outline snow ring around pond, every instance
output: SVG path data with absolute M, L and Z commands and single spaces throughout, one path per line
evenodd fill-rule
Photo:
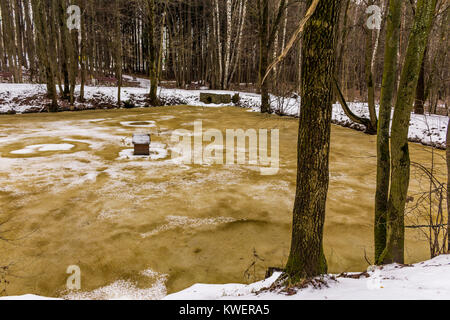
M 156 127 L 156 122 L 154 121 L 128 121 L 124 122 L 119 123 L 123 126 L 127 127 L 144 128 L 152 128 Z
M 74 148 L 75 146 L 76 145 L 65 143 L 61 143 L 63 144 L 47 144 L 31 145 L 19 150 L 12 151 L 10 152 L 11 154 L 22 155 L 26 155 L 35 153 L 39 152 L 43 152 L 64 151 L 68 151 Z
M 128 149 L 122 150 L 119 154 L 119 160 L 132 160 L 136 159 L 155 160 L 159 160 L 164 159 L 168 157 L 168 150 L 163 147 L 163 145 L 159 144 L 152 144 L 150 147 L 150 156 L 138 156 L 134 155 L 134 149 Z

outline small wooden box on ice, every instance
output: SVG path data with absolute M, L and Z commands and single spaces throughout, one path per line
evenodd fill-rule
M 150 154 L 150 150 L 151 138 L 150 134 L 140 133 L 133 135 L 133 140 L 132 140 L 134 147 L 134 155 L 137 156 L 149 156 Z

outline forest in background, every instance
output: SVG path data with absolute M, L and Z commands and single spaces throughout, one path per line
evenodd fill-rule
M 301 66 L 301 41 L 296 41 L 286 58 L 274 68 L 268 80 L 261 85 L 261 80 L 271 62 L 284 51 L 306 10 L 306 1 L 290 0 L 89 0 L 1 0 L 0 47 L 0 69 L 3 81 L 48 83 L 49 97 L 53 97 L 55 110 L 57 103 L 57 87 L 63 98 L 74 102 L 75 84 L 87 85 L 101 83 L 122 85 L 122 73 L 150 77 L 153 84 L 150 97 L 153 104 L 157 104 L 156 88 L 159 81 L 181 88 L 195 88 L 206 85 L 212 89 L 254 90 L 262 94 L 262 112 L 270 111 L 269 93 L 286 97 L 299 93 Z M 335 73 L 345 98 L 349 101 L 379 101 L 383 72 L 386 19 L 388 9 L 387 0 L 344 0 L 340 7 Z M 450 80 L 448 55 L 449 3 L 445 0 L 439 0 L 420 76 L 414 112 L 447 113 Z M 415 12 L 415 1 L 410 0 L 402 8 L 400 29 L 399 70 L 403 63 Z M 367 22 L 373 12 L 365 12 L 370 5 L 377 5 L 381 11 L 381 24 L 375 28 L 368 29 Z M 68 10 L 70 5 L 79 6 L 81 15 L 79 28 L 69 29 L 67 24 L 74 23 L 74 11 Z M 78 98 L 83 101 L 83 88 Z

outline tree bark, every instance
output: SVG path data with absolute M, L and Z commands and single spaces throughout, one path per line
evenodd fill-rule
M 447 130 L 447 150 L 446 154 L 447 162 L 447 252 L 450 253 L 450 121 L 449 119 Z
M 114 31 L 116 39 L 115 65 L 115 70 L 117 81 L 118 86 L 118 90 L 117 99 L 118 107 L 121 107 L 121 98 L 122 76 L 122 61 L 123 51 L 121 37 L 122 34 L 121 29 L 121 19 L 120 0 L 116 0 L 115 11 L 115 16 L 116 14 L 114 25 Z
M 22 4 L 20 0 L 14 0 L 14 4 L 15 28 L 17 48 L 18 68 L 18 79 L 19 83 L 23 83 L 22 74 L 22 65 L 27 69 L 26 59 L 24 58 L 23 41 L 23 21 Z
M 60 40 L 61 50 L 60 48 L 61 66 L 61 72 L 63 77 L 64 83 L 64 88 L 62 94 L 62 99 L 69 99 L 70 93 L 70 81 L 69 77 L 70 59 L 70 35 L 69 30 L 66 24 L 66 10 L 67 8 L 64 0 L 58 0 L 58 19 L 60 30 L 61 35 Z
M 148 8 L 148 17 L 149 21 L 148 30 L 149 54 L 149 66 L 150 86 L 150 90 L 149 97 L 151 105 L 158 105 L 157 90 L 158 85 L 157 80 L 157 58 L 155 40 L 155 0 L 147 0 Z
M 237 44 L 234 57 L 236 59 L 232 59 L 232 71 L 230 77 L 229 76 L 230 81 L 233 79 L 237 68 L 241 68 L 241 57 L 242 51 L 243 33 L 246 20 L 247 12 L 247 0 L 242 0 L 241 5 L 242 7 L 240 13 L 240 20 L 239 24 L 238 33 Z M 240 73 L 238 69 L 238 71 L 238 78 L 239 78 Z M 238 84 L 240 85 L 240 79 L 238 79 Z
M 291 251 L 286 268 L 286 272 L 292 282 L 296 282 L 301 279 L 313 277 L 327 272 L 327 264 L 323 248 L 323 234 L 325 218 L 326 203 L 329 181 L 329 161 L 333 87 L 332 81 L 335 68 L 335 49 L 336 29 L 338 24 L 340 0 L 320 1 L 317 8 L 305 28 L 303 39 L 301 90 L 302 98 L 298 142 L 298 163 L 297 186 L 294 209 Z M 311 5 L 313 1 L 309 0 L 307 4 Z
M 446 138 L 447 144 L 446 153 L 447 169 L 448 173 L 447 174 L 447 225 L 447 243 L 448 241 L 447 248 L 447 252 L 450 253 L 450 119 L 449 121 L 447 131 L 447 140 Z
M 24 13 L 25 17 L 27 45 L 26 44 L 30 71 L 30 81 L 32 82 L 34 77 L 37 73 L 36 56 L 36 52 L 34 38 L 33 26 L 30 11 L 30 5 L 29 0 L 24 0 L 23 4 L 24 8 Z
M 388 208 L 388 204 L 390 180 L 390 129 L 392 108 L 392 104 L 395 90 L 397 69 L 397 61 L 399 46 L 402 0 L 390 0 L 387 27 L 385 52 L 384 57 L 384 68 L 382 84 L 378 125 L 377 148 L 377 181 L 375 201 L 375 214 L 374 233 L 375 255 L 375 264 L 381 264 L 380 257 L 386 246 L 386 221 Z
M 80 53 L 80 62 L 81 76 L 80 91 L 79 100 L 80 102 L 84 102 L 85 98 L 84 99 L 85 93 L 85 87 L 87 75 L 87 63 L 86 50 L 87 42 L 86 25 L 86 21 L 85 14 L 83 14 L 81 18 L 81 28 L 80 33 L 81 31 Z M 82 4 L 83 10 L 86 10 L 86 0 L 81 0 Z
M 424 104 L 426 99 L 425 94 L 425 73 L 426 63 L 427 49 L 425 49 L 424 59 L 423 60 L 421 65 L 416 94 L 414 108 L 414 113 L 417 114 L 423 115 L 425 112 Z
M 418 0 L 416 14 L 408 45 L 405 61 L 400 80 L 398 94 L 393 117 L 391 139 L 392 166 L 391 183 L 391 187 L 388 205 L 387 224 L 387 234 L 386 247 L 379 259 L 385 264 L 394 263 L 404 263 L 404 219 L 406 200 L 409 186 L 410 176 L 410 161 L 408 141 L 409 124 L 421 65 L 430 32 L 432 20 L 436 5 L 436 0 Z
M 217 81 L 221 89 L 223 89 L 223 58 L 221 33 L 221 19 L 218 0 L 214 0 L 215 7 L 214 10 L 214 19 L 215 23 L 214 24 L 216 40 L 217 48 L 217 52 L 218 52 L 217 56 L 219 68 L 218 77 Z
M 164 32 L 166 24 L 166 19 L 167 11 L 166 13 L 167 8 L 167 4 L 166 2 L 165 6 L 162 19 L 160 34 L 160 40 L 158 57 L 157 72 L 157 82 L 158 84 L 161 80 L 161 76 L 163 60 L 164 50 Z
M 7 56 L 8 62 L 8 69 L 13 75 L 15 84 L 19 82 L 19 67 L 17 66 L 16 59 L 17 55 L 15 41 L 15 33 L 13 23 L 12 9 L 10 5 L 9 1 L 0 1 L 0 9 L 2 18 L 3 30 L 4 41 L 5 51 Z
M 227 34 L 226 32 L 225 49 L 225 56 L 224 71 L 223 86 L 221 86 L 225 89 L 228 89 L 228 84 L 230 69 L 231 51 L 231 47 L 232 25 L 232 1 L 230 0 L 226 0 L 226 28 Z
M 354 122 L 362 125 L 366 127 L 365 133 L 370 135 L 374 135 L 377 134 L 377 128 L 373 126 L 372 121 L 369 119 L 362 117 L 358 116 L 354 113 L 353 112 L 348 105 L 336 79 L 334 79 L 334 94 L 337 98 L 342 107 L 344 112 L 350 120 Z
M 50 14 L 52 10 L 45 5 L 43 0 L 32 0 L 33 17 L 36 24 L 38 44 L 38 54 L 40 62 L 43 68 L 47 83 L 47 94 L 52 101 L 49 110 L 51 112 L 57 112 L 58 110 L 57 95 L 55 81 L 55 70 L 52 61 L 50 61 L 52 52 L 56 49 L 52 46 L 52 42 L 49 38 L 47 26 L 52 24 L 54 16 Z
M 270 49 L 274 43 L 275 39 L 284 11 L 286 8 L 286 0 L 280 0 L 276 17 L 270 29 L 269 23 L 269 0 L 258 0 L 259 38 L 260 53 L 259 70 L 259 81 L 261 93 L 261 113 L 271 113 L 270 107 L 269 84 L 266 78 L 266 73 L 269 68 L 269 63 Z
M 366 83 L 368 91 L 368 103 L 369 115 L 372 129 L 374 127 L 376 132 L 378 118 L 377 120 L 375 105 L 375 87 L 373 74 L 372 63 L 372 59 L 374 51 L 372 40 L 372 30 L 367 29 L 366 32 L 366 44 L 365 48 L 366 52 L 365 71 L 366 75 Z

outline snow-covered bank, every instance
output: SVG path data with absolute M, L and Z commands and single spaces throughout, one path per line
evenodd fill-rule
M 278 291 L 273 292 L 263 289 L 270 287 L 278 278 L 280 274 L 275 274 L 269 279 L 249 285 L 236 284 L 214 285 L 197 284 L 181 292 L 167 296 L 166 300 L 280 300 L 284 299 L 301 300 L 433 300 L 450 299 L 450 255 L 443 255 L 432 260 L 416 264 L 412 266 L 389 265 L 382 268 L 375 268 L 362 275 L 357 279 L 350 277 L 330 276 L 326 278 L 328 287 L 317 289 L 311 287 L 299 290 L 294 294 L 288 295 Z M 354 276 L 358 274 L 350 274 L 347 276 Z
M 0 114 L 43 112 L 42 100 L 46 90 L 45 85 L 35 84 L 0 84 Z M 445 116 L 431 115 L 420 115 L 412 114 L 410 125 L 409 141 L 444 149 L 446 146 L 446 137 L 449 118 Z M 229 94 L 234 94 L 234 91 L 192 90 L 159 88 L 159 94 L 162 105 L 185 105 L 205 107 L 222 107 L 226 105 L 203 104 L 200 100 L 200 93 L 205 92 Z M 75 110 L 80 110 L 104 108 L 113 108 L 117 97 L 117 88 L 111 87 L 85 87 L 86 104 L 76 103 Z M 148 80 L 140 79 L 142 88 L 122 88 L 122 100 L 130 106 L 141 107 L 147 106 Z M 298 116 L 300 103 L 299 98 L 283 98 L 271 96 L 271 107 L 279 114 L 289 116 Z M 334 104 L 332 120 L 334 124 L 358 130 L 364 130 L 364 127 L 351 121 L 346 115 L 340 104 Z M 240 92 L 240 102 L 238 106 L 256 112 L 260 111 L 260 95 L 252 93 Z M 366 103 L 350 103 L 349 106 L 354 113 L 368 118 L 368 108 Z
M 450 255 L 443 255 L 434 259 L 409 266 L 390 265 L 379 268 L 372 268 L 366 274 L 351 273 L 343 275 L 330 275 L 324 278 L 328 285 L 320 288 L 309 287 L 304 289 L 299 289 L 294 292 L 290 291 L 289 295 L 284 292 L 267 290 L 279 277 L 281 273 L 276 273 L 269 279 L 248 285 L 238 284 L 210 285 L 206 284 L 197 284 L 183 291 L 163 297 L 154 293 L 153 287 L 148 289 L 138 289 L 128 285 L 124 286 L 115 284 L 95 290 L 91 293 L 65 296 L 65 299 L 104 299 L 125 300 L 134 299 L 151 300 L 156 299 L 173 300 L 320 300 L 450 300 Z M 26 295 L 13 297 L 1 297 L 0 300 L 43 300 L 52 299 L 33 295 Z M 158 292 L 165 292 L 163 279 L 157 283 Z

